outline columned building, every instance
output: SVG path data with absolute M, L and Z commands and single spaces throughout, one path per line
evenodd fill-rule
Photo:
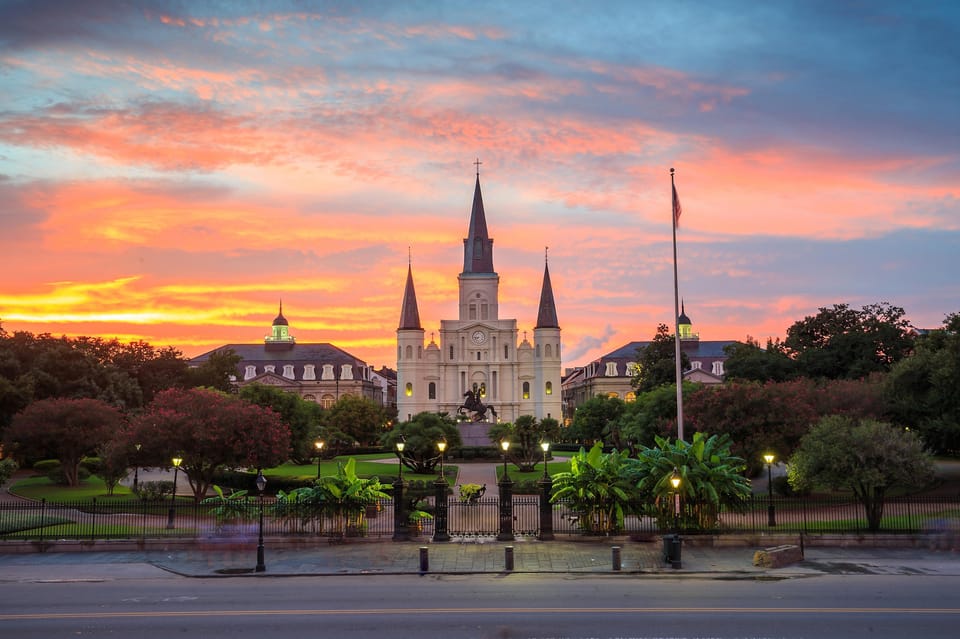
M 539 420 L 548 417 L 561 420 L 561 334 L 547 262 L 544 269 L 538 314 L 531 342 L 525 333 L 520 337 L 517 320 L 500 318 L 498 293 L 500 277 L 494 269 L 493 254 L 494 241 L 488 234 L 478 172 L 467 236 L 464 240 L 463 270 L 458 276 L 458 318 L 440 320 L 439 344 L 431 333 L 429 344 L 425 340 L 425 332 L 420 319 L 411 264 L 408 269 L 397 333 L 397 403 L 399 420 L 408 420 L 420 412 L 445 412 L 455 416 L 468 391 L 476 393 L 483 404 L 493 407 L 499 420 L 512 422 L 522 415 L 532 415 Z

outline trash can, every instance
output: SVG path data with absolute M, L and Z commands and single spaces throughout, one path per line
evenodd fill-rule
M 663 535 L 663 545 L 664 561 L 670 564 L 672 568 L 677 569 L 681 568 L 682 542 L 679 534 Z

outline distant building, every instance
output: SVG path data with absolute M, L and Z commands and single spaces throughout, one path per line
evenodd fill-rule
M 239 387 L 255 383 L 275 386 L 329 409 L 340 397 L 350 395 L 367 398 L 382 406 L 389 407 L 395 406 L 396 375 L 389 369 L 375 370 L 364 361 L 329 343 L 298 343 L 289 331 L 289 324 L 283 313 L 281 304 L 279 314 L 273 321 L 271 332 L 261 343 L 227 344 L 191 359 L 190 366 L 199 366 L 213 354 L 233 350 L 241 359 L 232 381 Z
M 649 345 L 651 341 L 633 341 L 583 366 L 567 370 L 562 384 L 563 414 L 565 420 L 570 420 L 578 406 L 598 395 L 618 398 L 628 402 L 634 401 L 636 397 L 631 381 L 636 372 L 636 363 L 640 352 Z M 678 321 L 682 352 L 689 358 L 691 368 L 682 372 L 684 380 L 707 384 L 717 384 L 722 382 L 725 376 L 724 363 L 727 357 L 723 349 L 736 340 L 706 341 L 700 340 L 699 335 L 692 330 L 692 323 L 682 309 Z
M 484 405 L 493 407 L 499 420 L 512 422 L 522 415 L 561 419 L 561 334 L 548 267 L 545 263 L 533 343 L 518 336 L 517 319 L 500 319 L 498 297 L 499 277 L 493 266 L 493 240 L 488 233 L 478 174 L 467 236 L 464 240 L 464 263 L 459 278 L 459 318 L 440 320 L 439 345 L 432 336 L 425 344 L 425 331 L 421 324 L 411 266 L 408 270 L 397 333 L 397 399 L 399 420 L 407 420 L 421 412 L 445 412 L 456 415 L 468 390 L 476 393 Z

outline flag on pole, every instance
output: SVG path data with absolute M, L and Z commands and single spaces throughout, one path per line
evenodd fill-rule
M 675 186 L 673 186 L 673 221 L 675 229 L 679 226 L 679 219 L 682 211 L 680 202 Z

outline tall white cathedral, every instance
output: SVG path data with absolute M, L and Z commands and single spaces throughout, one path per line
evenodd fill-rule
M 423 411 L 456 414 L 468 390 L 474 391 L 485 405 L 494 407 L 498 420 L 512 422 L 522 415 L 532 415 L 539 420 L 548 417 L 561 420 L 561 334 L 547 263 L 544 270 L 537 321 L 533 331 L 533 344 L 524 336 L 520 342 L 516 319 L 499 318 L 498 289 L 500 279 L 493 266 L 493 240 L 488 234 L 478 173 L 467 237 L 464 241 L 464 265 L 459 277 L 459 319 L 441 320 L 439 345 L 432 338 L 425 346 L 425 332 L 420 321 L 411 265 L 408 270 L 398 330 L 397 401 L 399 420 L 408 420 Z

